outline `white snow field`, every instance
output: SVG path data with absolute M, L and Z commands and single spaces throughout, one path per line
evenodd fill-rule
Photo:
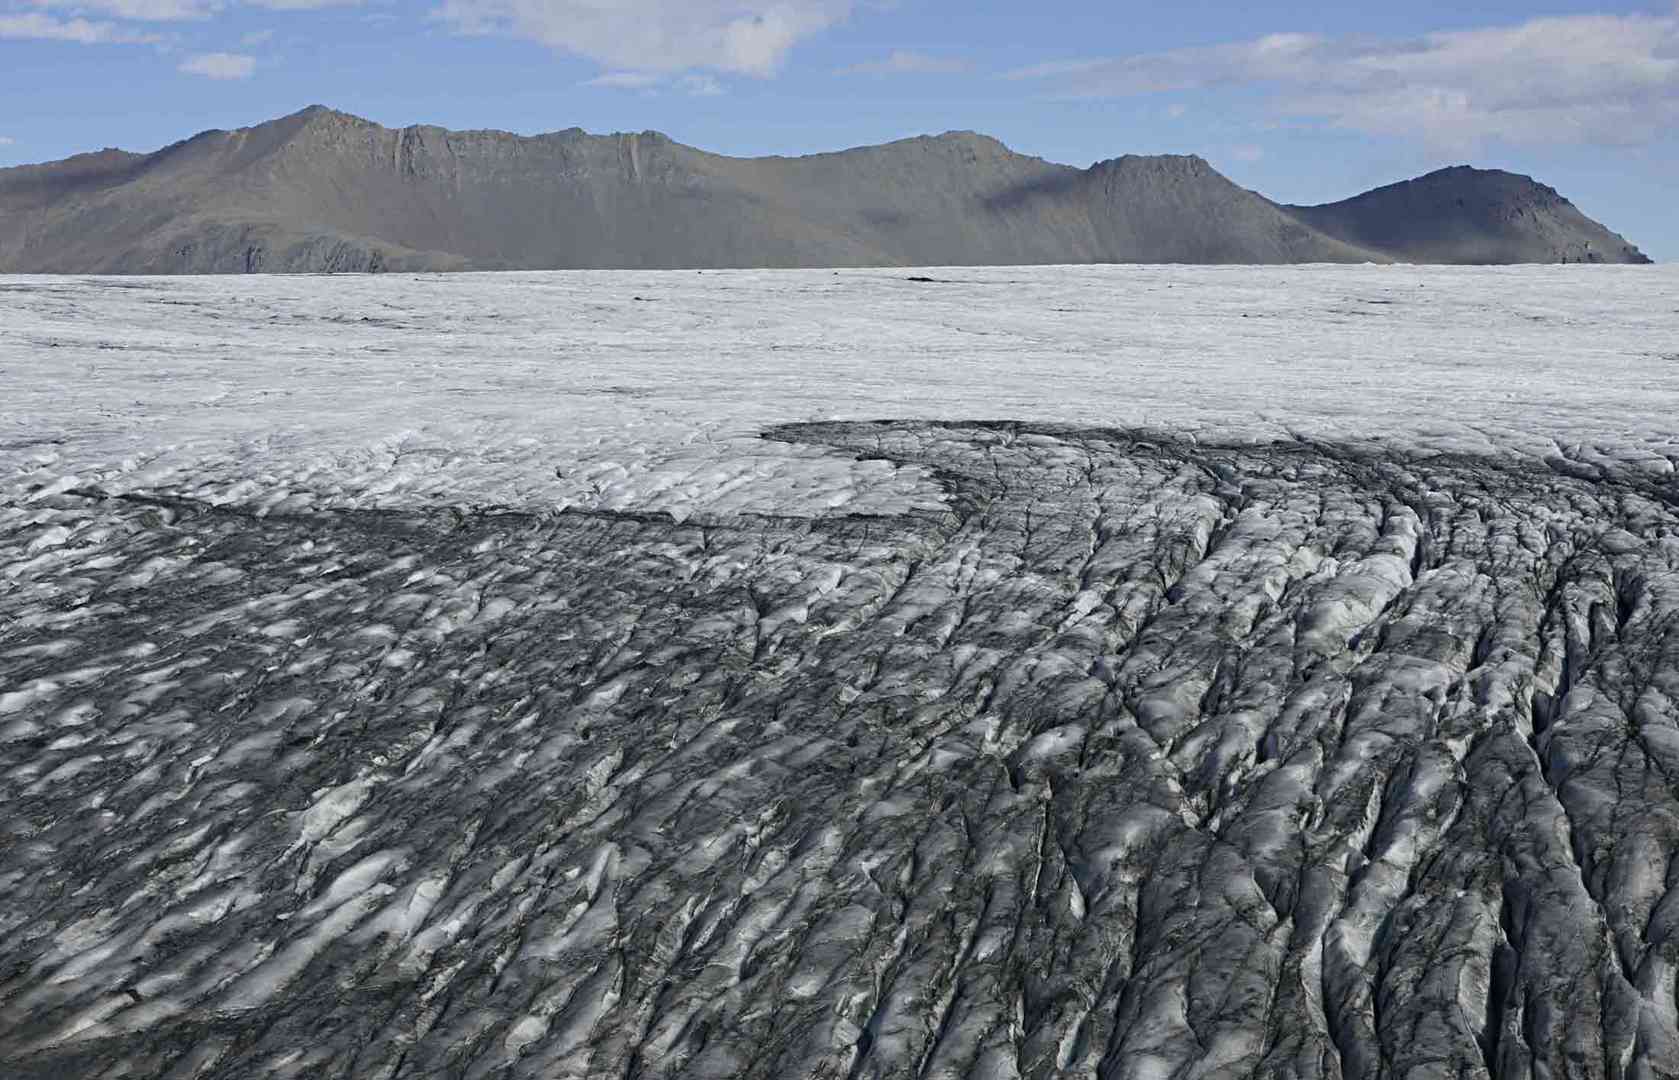
M 398 276 L 0 279 L 0 470 L 32 482 L 96 482 L 113 490 L 167 483 L 246 504 L 285 498 L 379 507 L 442 500 L 540 507 L 819 509 L 848 496 L 886 507 L 916 496 L 887 470 L 814 463 L 753 438 L 771 424 L 822 418 L 1017 419 L 1249 438 L 1379 439 L 1415 449 L 1616 459 L 1666 476 L 1679 456 L 1679 267 L 1325 268 L 1076 267 L 906 271 L 604 272 Z
M 1675 1078 L 1679 1053 L 1679 267 L 1080 268 L 0 280 L 0 1077 L 532 1077 Z

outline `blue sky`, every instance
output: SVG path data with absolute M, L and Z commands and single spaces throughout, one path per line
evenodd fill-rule
M 578 125 L 595 132 L 652 129 L 725 154 L 802 153 L 950 129 L 980 129 L 1021 151 L 1079 165 L 1128 152 L 1199 152 L 1237 181 L 1285 202 L 1326 201 L 1452 163 L 1508 168 L 1546 181 L 1658 259 L 1679 260 L 1679 0 L 1597 6 L 1563 0 L 1299 5 L 1263 0 L 1139 4 L 1117 0 L 439 0 L 0 0 L 0 165 L 40 161 L 109 145 L 147 151 L 208 127 L 241 127 L 319 102 L 392 125 L 422 122 L 533 133 Z

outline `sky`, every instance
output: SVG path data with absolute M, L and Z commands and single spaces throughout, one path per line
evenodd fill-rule
M 320 103 L 393 126 L 422 123 L 534 133 L 578 126 L 594 132 L 657 130 L 704 149 L 731 154 L 801 154 L 949 130 L 982 130 L 1022 152 L 1081 166 L 1126 153 L 1198 153 L 1239 183 L 1284 202 L 1325 202 L 1454 163 L 1506 169 L 1538 177 L 1660 261 L 1679 261 L 1679 0 L 1640 3 L 1486 0 L 1317 5 L 1266 0 L 1039 0 L 242 0 L 0 0 L 0 166 L 50 160 L 108 146 L 150 151 L 208 128 L 240 128 Z

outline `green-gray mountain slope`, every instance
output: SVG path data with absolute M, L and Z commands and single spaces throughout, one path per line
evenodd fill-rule
M 1313 207 L 1290 206 L 1283 208 L 1310 226 L 1350 244 L 1374 248 L 1405 262 L 1470 264 L 1532 262 L 1643 263 L 1651 261 L 1622 236 L 1587 217 L 1557 191 L 1523 175 L 1458 166 L 1374 190 L 1341 202 Z
M 329 109 L 315 108 L 247 129 L 206 132 L 147 156 L 113 150 L 0 172 L 0 272 L 163 273 L 409 270 L 1043 264 L 1110 262 L 1241 263 L 1356 262 L 1414 259 L 1413 231 L 1439 247 L 1458 219 L 1375 223 L 1332 207 L 1284 208 L 1232 183 L 1198 157 L 1120 157 L 1082 170 L 1015 153 L 995 140 L 972 133 L 952 133 L 808 157 L 740 159 L 706 153 L 653 133 L 594 136 L 577 129 L 531 137 L 420 126 L 394 130 Z M 1529 236 L 1521 222 L 1463 239 L 1446 261 L 1547 261 L 1578 249 L 1608 260 L 1637 251 L 1575 212 L 1547 216 L 1543 236 Z

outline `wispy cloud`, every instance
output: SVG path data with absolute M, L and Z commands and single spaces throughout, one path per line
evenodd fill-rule
M 586 81 L 583 86 L 631 90 L 650 89 L 659 85 L 665 80 L 663 76 L 649 72 L 627 71 L 614 71 L 604 73 Z
M 842 22 L 851 12 L 850 0 L 594 0 L 444 0 L 433 14 L 463 34 L 499 34 L 531 40 L 565 52 L 591 58 L 613 69 L 665 73 L 702 69 L 764 77 L 779 71 L 795 44 Z
M 855 0 L 440 0 L 430 17 L 463 35 L 498 35 L 530 40 L 599 62 L 606 71 L 589 85 L 641 90 L 661 86 L 700 97 L 724 93 L 720 73 L 768 78 L 780 70 L 797 44 L 848 19 Z M 87 44 L 158 43 L 167 40 L 157 31 L 166 25 L 211 19 L 240 8 L 298 12 L 363 5 L 365 0 L 0 0 L 0 39 L 52 40 Z M 181 65 L 181 70 L 214 78 L 247 78 L 255 67 L 248 57 L 212 52 Z M 241 47 L 254 48 L 272 40 L 272 31 L 262 30 L 238 37 Z M 879 0 L 856 0 L 866 7 Z
M 161 39 L 155 34 L 135 30 L 107 21 L 95 21 L 79 17 L 62 19 L 37 11 L 17 13 L 0 14 L 0 39 L 25 40 L 45 40 L 89 44 L 153 43 Z
M 839 74 L 873 75 L 877 76 L 899 74 L 952 74 L 967 71 L 967 64 L 958 58 L 940 57 L 913 51 L 895 50 L 882 59 L 860 63 L 839 69 Z
M 718 79 L 708 74 L 700 73 L 691 73 L 675 79 L 657 73 L 634 71 L 616 71 L 602 74 L 586 81 L 583 85 L 594 87 L 651 92 L 664 88 L 672 88 L 693 96 L 720 96 L 727 92 Z
M 253 6 L 282 11 L 304 11 L 317 10 L 334 7 L 351 7 L 360 6 L 363 0 L 246 0 Z
M 13 138 L 5 136 L 0 136 L 0 147 L 10 146 L 15 144 L 15 140 Z
M 1457 147 L 1493 138 L 1519 142 L 1636 143 L 1650 140 L 1679 126 L 1679 17 L 1594 15 L 1536 19 L 1516 26 L 1434 33 L 1403 40 L 1280 33 L 1243 42 L 1113 58 L 1039 65 L 1009 73 L 1012 79 L 1037 81 L 1073 96 L 1107 97 L 1242 86 L 1270 89 L 1273 110 L 1368 134 L 1404 136 Z
M 144 22 L 168 22 L 204 19 L 221 10 L 224 5 L 218 0 L 29 0 L 34 7 L 45 9 L 69 9 L 78 16 L 90 13 L 124 20 Z
M 207 53 L 190 57 L 182 62 L 177 69 L 181 72 L 217 80 L 241 80 L 250 78 L 254 73 L 256 65 L 254 58 L 247 55 L 224 53 Z
M 678 83 L 679 88 L 690 95 L 699 97 L 720 96 L 725 93 L 723 86 L 715 77 L 703 74 L 690 74 L 682 78 Z
M 364 0 L 23 0 L 27 6 L 42 10 L 64 10 L 77 17 L 96 16 L 132 22 L 176 22 L 206 19 L 223 13 L 235 6 L 255 7 L 273 10 L 309 11 L 332 7 L 360 5 Z

